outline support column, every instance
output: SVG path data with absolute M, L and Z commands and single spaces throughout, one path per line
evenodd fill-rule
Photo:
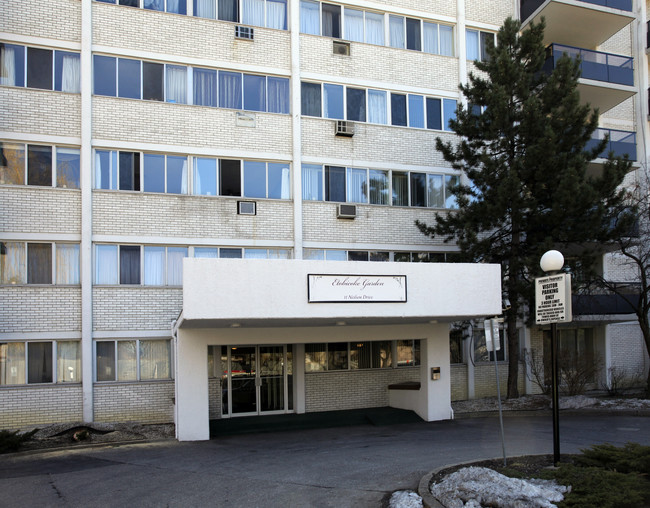
M 292 127 L 291 131 L 292 139 L 292 196 L 294 208 L 294 259 L 303 259 L 303 223 L 301 161 L 302 157 L 301 142 L 301 84 L 300 61 L 300 0 L 290 0 L 289 13 L 290 13 L 289 28 L 291 36 L 291 105 Z
M 207 347 L 202 340 L 192 340 L 191 332 L 179 329 L 176 336 L 175 408 L 176 438 L 181 441 L 209 440 L 209 399 L 207 361 Z
M 305 374 L 305 344 L 294 344 L 294 361 L 293 388 L 295 407 L 295 412 L 298 414 L 304 414 L 306 411 L 306 397 Z
M 431 332 L 426 339 L 421 340 L 421 370 L 420 379 L 422 395 L 421 406 L 417 412 L 421 417 L 427 421 L 451 419 L 451 374 L 449 344 L 449 324 L 433 324 L 431 328 Z M 440 379 L 432 380 L 432 368 L 440 368 Z
M 92 315 L 93 311 L 92 290 L 92 135 L 92 0 L 81 0 L 81 50 L 80 57 L 81 79 L 81 146 L 80 150 L 81 170 L 81 231 L 80 254 L 81 312 L 82 385 L 83 397 L 83 421 L 88 422 L 94 421 L 93 376 L 93 364 Z

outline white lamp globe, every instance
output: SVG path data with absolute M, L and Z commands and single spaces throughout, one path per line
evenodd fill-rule
M 541 269 L 546 273 L 559 271 L 563 268 L 564 264 L 564 257 L 559 251 L 555 250 L 549 250 L 541 257 L 540 264 Z

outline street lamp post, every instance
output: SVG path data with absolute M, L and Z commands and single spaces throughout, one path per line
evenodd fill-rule
M 559 380 L 558 363 L 557 340 L 557 320 L 551 323 L 551 344 L 552 386 L 552 401 L 553 423 L 553 462 L 556 467 L 560 460 L 559 416 Z M 540 261 L 540 266 L 545 273 L 552 275 L 560 272 L 564 264 L 564 257 L 559 251 L 555 250 L 545 252 Z

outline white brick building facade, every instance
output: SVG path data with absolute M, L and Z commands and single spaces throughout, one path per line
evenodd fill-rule
M 106 0 L 6 0 L 0 22 L 0 245 L 0 428 L 16 428 L 62 421 L 138 421 L 153 423 L 174 421 L 176 346 L 171 324 L 183 312 L 182 257 L 221 257 L 385 261 L 450 261 L 455 247 L 421 235 L 414 220 L 432 223 L 436 214 L 454 207 L 444 189 L 460 176 L 435 149 L 435 139 L 455 140 L 445 123 L 460 99 L 458 88 L 471 70 L 469 33 L 493 35 L 507 16 L 519 16 L 518 0 L 472 0 L 319 2 L 315 0 L 202 1 Z M 427 375 L 412 343 L 409 359 L 397 359 L 402 337 L 380 347 L 394 356 L 389 364 L 353 363 L 363 348 L 347 337 L 347 366 L 303 372 L 313 338 L 280 342 L 284 360 L 303 376 L 292 393 L 289 369 L 283 370 L 285 396 L 282 412 L 335 410 L 389 405 L 389 384 L 417 381 Z M 593 347 L 602 351 L 609 367 L 621 365 L 633 371 L 648 369 L 648 360 L 634 324 L 586 324 L 595 331 Z M 212 351 L 208 394 L 210 419 L 235 416 L 236 343 L 207 342 L 211 347 L 232 346 L 228 354 Z M 494 395 L 494 364 L 470 361 L 467 339 L 462 360 L 449 370 L 453 400 Z M 646 14 L 574 2 L 629 21 L 597 47 L 586 48 L 640 58 L 635 41 Z M 623 99 L 601 116 L 601 127 L 634 133 L 643 114 L 637 94 Z M 237 20 L 210 19 L 208 3 L 217 10 L 222 5 L 237 5 Z M 334 136 L 335 119 L 353 122 L 353 137 Z M 341 201 L 356 205 L 354 220 L 336 216 Z M 541 347 L 541 334 L 533 329 L 521 348 Z M 235 37 L 235 26 L 253 26 L 253 40 Z M 239 201 L 255 202 L 254 215 L 238 214 Z M 521 364 L 520 391 L 534 391 Z M 333 51 L 333 40 L 348 43 L 349 55 Z M 606 270 L 618 276 L 621 271 L 613 257 L 606 260 Z M 263 352 L 259 342 L 255 351 L 258 372 Z M 319 167 L 318 184 L 305 168 Z M 326 334 L 319 343 L 338 343 Z M 387 341 L 365 339 L 375 347 Z M 502 387 L 508 369 L 500 369 Z M 647 82 L 647 71 L 635 84 Z M 263 10 L 252 14 L 254 2 Z M 319 95 L 307 96 L 308 86 Z

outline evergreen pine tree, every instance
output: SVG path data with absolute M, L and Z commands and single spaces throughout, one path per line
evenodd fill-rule
M 458 211 L 437 214 L 435 224 L 416 223 L 423 233 L 458 243 L 463 261 L 501 263 L 504 297 L 509 299 L 511 306 L 505 313 L 509 364 L 508 375 L 508 398 L 518 397 L 519 340 L 516 324 L 531 306 L 533 293 L 533 277 L 540 276 L 539 259 L 546 250 L 554 248 L 579 261 L 582 270 L 589 270 L 601 248 L 612 236 L 610 216 L 620 206 L 623 194 L 618 188 L 631 163 L 625 159 L 610 158 L 599 176 L 588 176 L 587 171 L 589 162 L 605 149 L 605 140 L 592 149 L 585 149 L 598 125 L 598 112 L 587 105 L 581 104 L 577 86 L 580 74 L 579 61 L 563 56 L 552 70 L 545 69 L 544 21 L 521 32 L 520 22 L 509 17 L 498 32 L 496 46 L 488 48 L 488 61 L 475 62 L 477 73 L 470 73 L 468 84 L 459 87 L 468 104 L 459 104 L 456 119 L 449 124 L 460 140 L 455 144 L 437 139 L 436 146 L 446 160 L 467 177 L 452 190 L 458 201 Z

